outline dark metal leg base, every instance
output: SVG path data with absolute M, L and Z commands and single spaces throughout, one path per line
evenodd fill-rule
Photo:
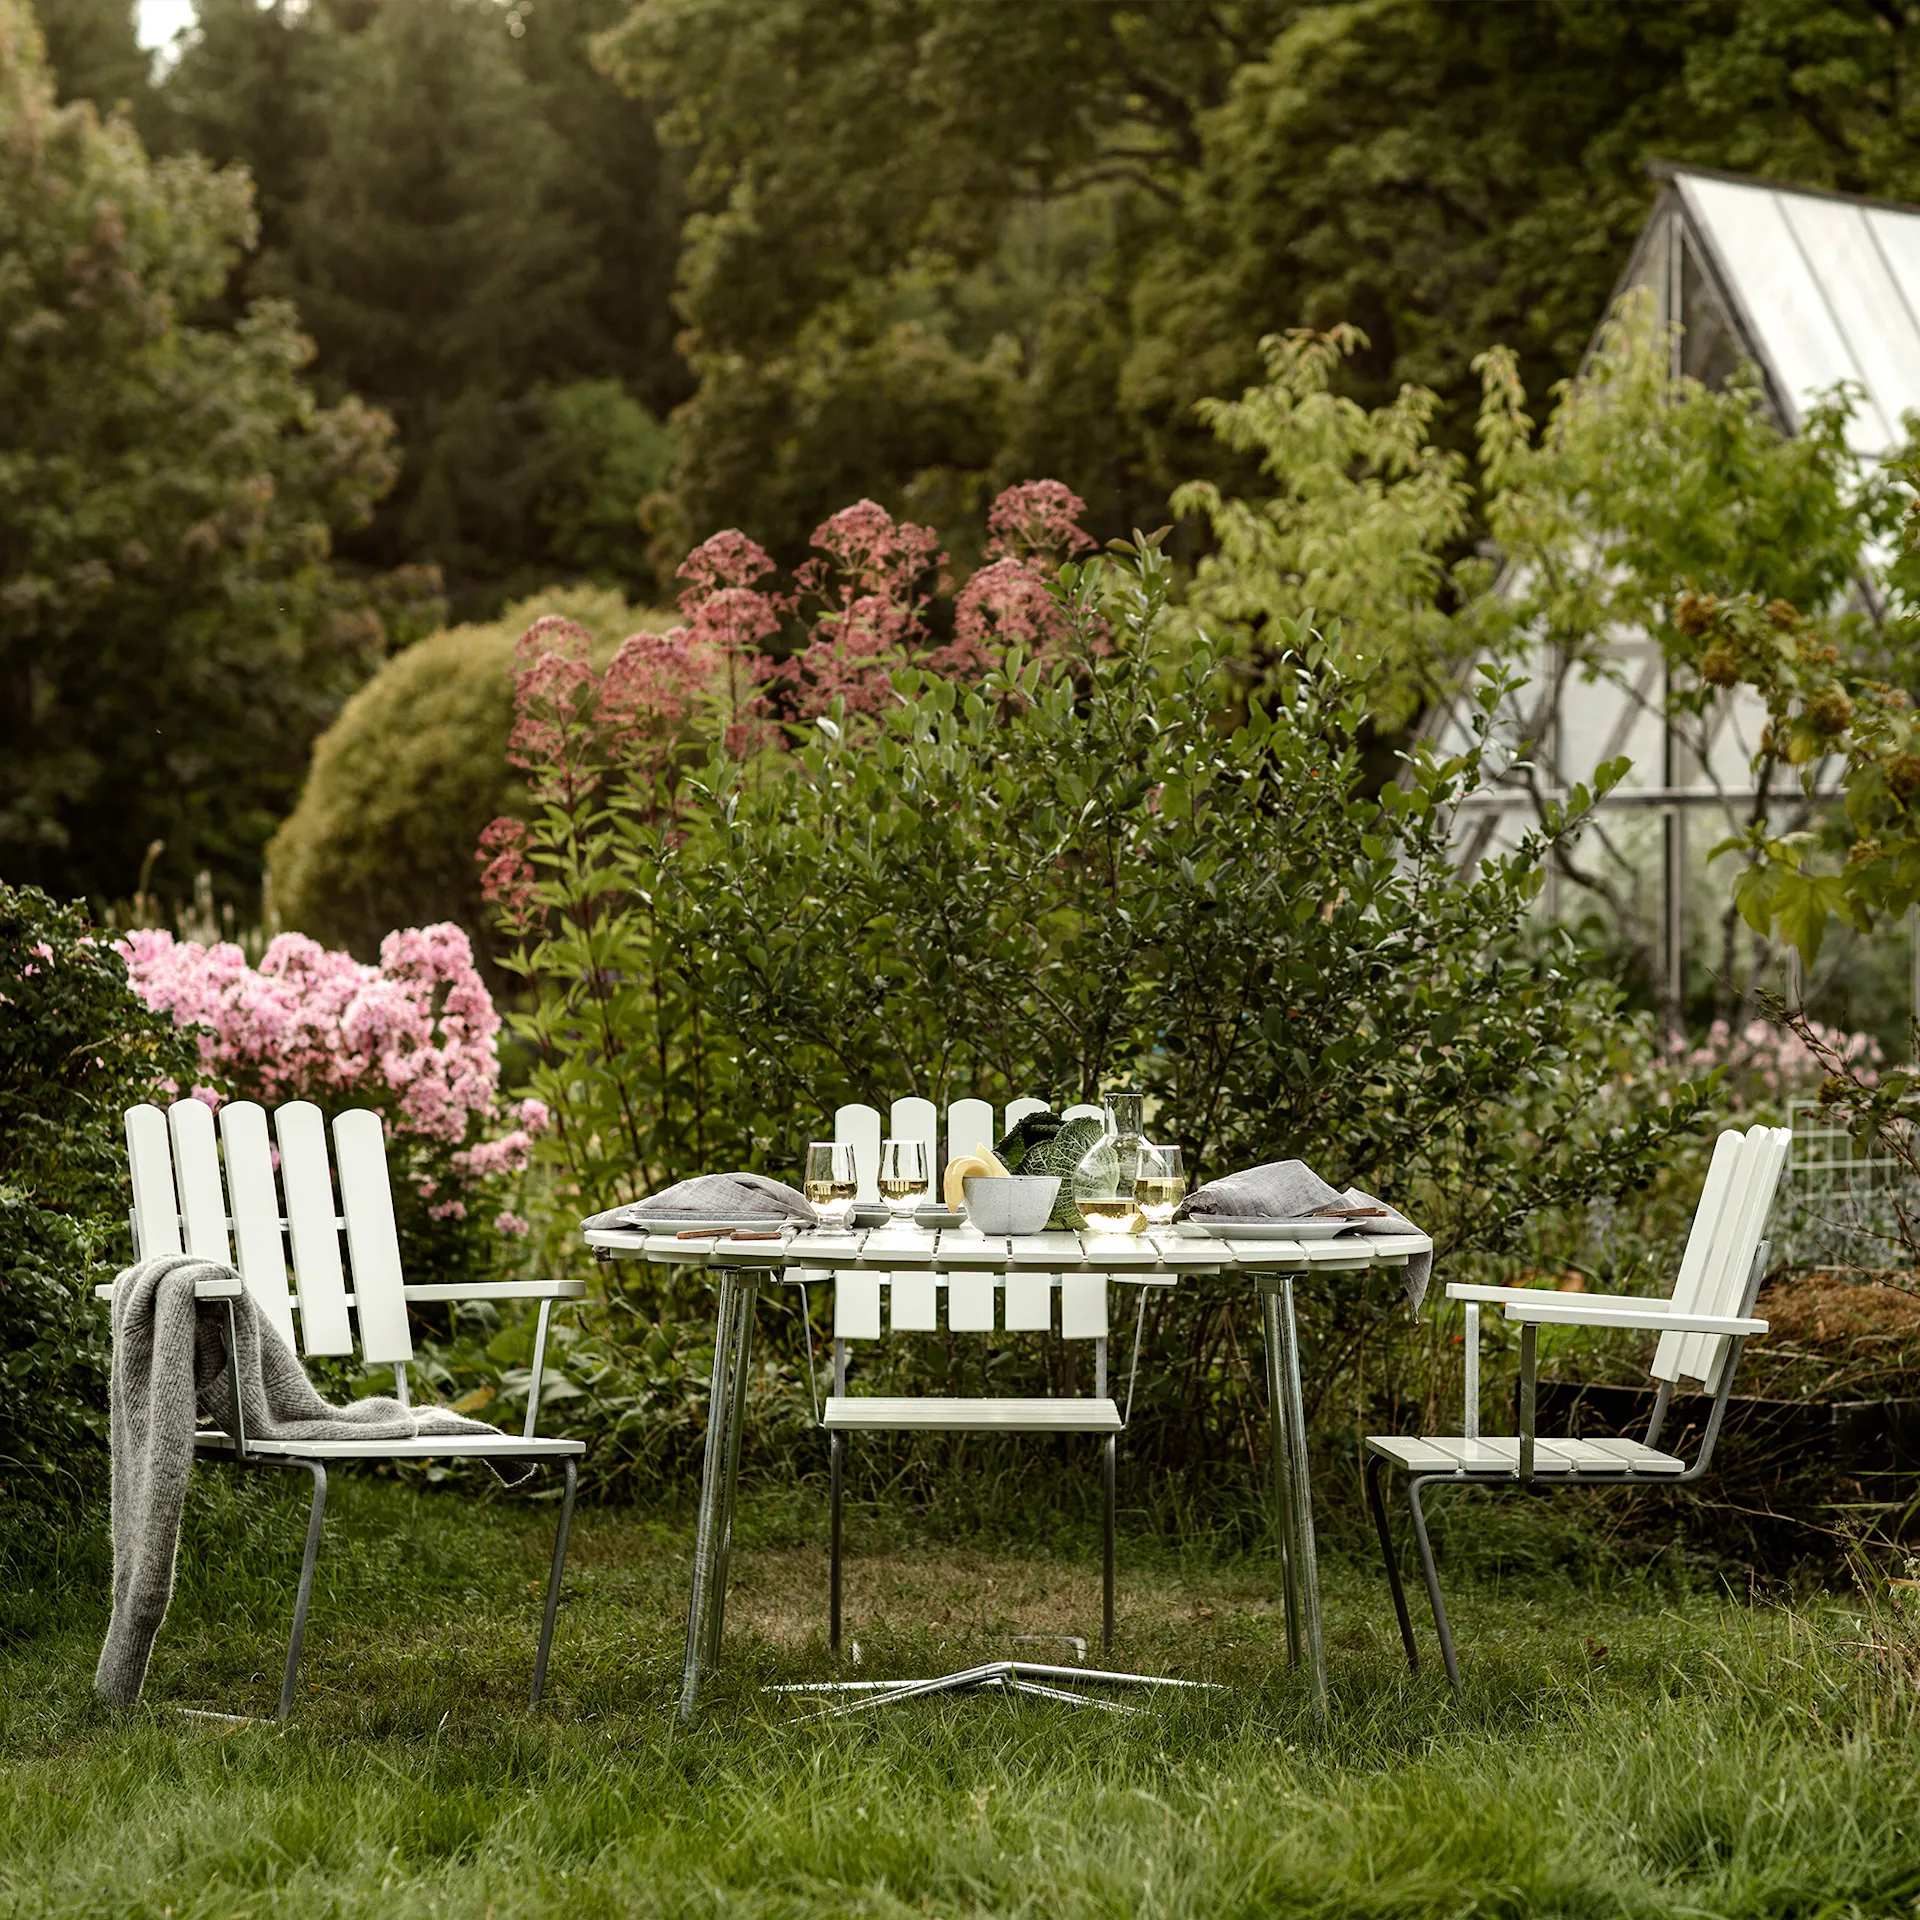
M 1416 1543 L 1449 1683 L 1457 1699 L 1464 1692 L 1421 1500 L 1421 1489 L 1434 1479 L 1445 1477 L 1413 1475 L 1409 1478 L 1408 1493 Z
M 1365 1477 L 1366 1494 L 1376 1527 L 1397 1621 L 1410 1671 L 1418 1673 L 1418 1652 L 1390 1528 L 1388 1514 L 1381 1482 L 1387 1463 L 1381 1455 L 1369 1456 Z
M 577 1486 L 577 1465 L 572 1457 L 564 1461 L 565 1484 L 542 1624 L 532 1679 L 530 1706 L 537 1708 L 541 1702 L 555 1625 Z

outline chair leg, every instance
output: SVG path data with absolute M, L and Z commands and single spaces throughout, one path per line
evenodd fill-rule
M 1111 1654 L 1114 1633 L 1115 1608 L 1116 1459 L 1118 1442 L 1110 1434 L 1103 1445 L 1103 1654 Z
M 1381 1455 L 1369 1456 L 1365 1477 L 1367 1498 L 1376 1526 L 1395 1612 L 1410 1671 L 1418 1673 L 1418 1653 L 1391 1533 L 1388 1514 L 1382 1488 L 1382 1476 L 1387 1463 Z
M 830 1437 L 830 1652 L 837 1661 L 842 1648 L 842 1503 L 845 1435 L 835 1431 Z
M 565 1484 L 535 1665 L 533 1673 L 530 1706 L 537 1708 L 541 1701 L 556 1619 L 577 1485 L 577 1468 L 575 1460 L 569 1456 L 564 1462 Z
M 1421 1500 L 1421 1491 L 1426 1479 L 1418 1475 L 1410 1477 L 1408 1491 L 1416 1542 L 1449 1683 L 1456 1697 L 1462 1696 L 1463 1689 Z
M 298 1673 L 310 1604 L 315 1569 L 323 1526 L 327 1489 L 327 1478 L 324 1466 L 316 1461 L 303 1462 L 312 1474 L 314 1483 L 309 1523 L 296 1599 L 277 1718 L 283 1721 L 290 1717 L 293 1707 Z

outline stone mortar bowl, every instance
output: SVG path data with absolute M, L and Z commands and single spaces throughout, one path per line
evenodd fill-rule
M 972 1176 L 963 1181 L 969 1221 L 982 1233 L 993 1235 L 1026 1235 L 1041 1232 L 1057 1201 L 1061 1182 L 1058 1176 L 1014 1176 Z

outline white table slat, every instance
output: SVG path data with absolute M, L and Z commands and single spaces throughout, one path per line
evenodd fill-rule
M 1282 1240 L 1228 1240 L 1220 1243 L 1230 1255 L 1232 1264 L 1248 1268 L 1304 1268 L 1308 1263 L 1307 1249 L 1302 1243 Z
M 1081 1236 L 1085 1262 L 1090 1267 L 1114 1269 L 1145 1266 L 1152 1267 L 1160 1264 L 1159 1249 L 1142 1236 L 1089 1233 Z
M 1006 1266 L 1008 1241 L 1005 1236 L 986 1236 L 964 1230 L 944 1230 L 939 1234 L 934 1259 L 935 1268 L 986 1268 L 996 1270 Z
M 1083 1252 L 1079 1236 L 1073 1233 L 1054 1231 L 1028 1236 L 1013 1237 L 1009 1243 L 1009 1261 L 1013 1267 L 1042 1267 L 1058 1270 L 1077 1269 L 1083 1262 Z

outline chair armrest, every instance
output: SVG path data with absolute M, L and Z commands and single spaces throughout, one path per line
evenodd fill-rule
M 409 1303 L 465 1300 L 516 1301 L 569 1300 L 583 1298 L 586 1291 L 585 1283 L 577 1279 L 526 1282 L 462 1283 L 435 1283 L 404 1286 L 403 1293 Z
M 1601 1308 L 1579 1296 L 1547 1295 L 1504 1304 L 1507 1319 L 1525 1325 L 1568 1325 L 1598 1327 L 1626 1327 L 1643 1331 L 1743 1336 L 1767 1333 L 1769 1324 L 1766 1320 L 1646 1309 L 1636 1312 Z
M 1658 1312 L 1666 1305 L 1663 1300 L 1651 1297 L 1576 1294 L 1568 1295 L 1542 1288 L 1503 1288 L 1450 1282 L 1446 1289 L 1446 1298 L 1477 1304 L 1505 1305 L 1516 1302 L 1536 1302 L 1542 1299 L 1570 1299 L 1608 1311 L 1637 1312 Z
M 195 1282 L 194 1295 L 197 1300 L 239 1299 L 244 1292 L 244 1281 L 238 1275 L 228 1278 Z M 100 1283 L 93 1288 L 94 1298 L 110 1305 L 115 1293 L 115 1283 Z

